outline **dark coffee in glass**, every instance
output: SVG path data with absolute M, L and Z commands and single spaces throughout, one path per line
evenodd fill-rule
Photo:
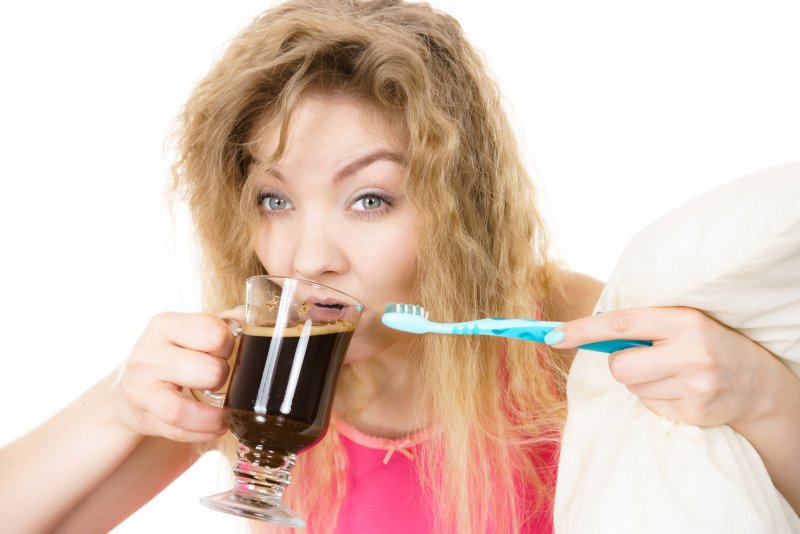
M 271 353 L 270 348 L 275 342 L 273 327 L 244 326 L 240 335 L 236 359 L 225 403 L 225 417 L 232 431 L 242 445 L 252 449 L 260 447 L 266 451 L 271 451 L 279 458 L 298 453 L 321 438 L 328 424 L 332 394 L 355 325 L 340 321 L 304 329 L 301 325 L 284 329 L 278 348 Z
M 233 490 L 201 499 L 202 503 L 216 510 L 296 528 L 305 526 L 305 522 L 281 502 L 283 491 L 290 482 L 290 471 L 299 452 L 313 445 L 323 437 L 328 426 L 335 385 L 347 350 L 363 308 L 361 303 L 340 291 L 314 283 L 285 277 L 256 276 L 248 279 L 244 323 L 235 329 L 237 340 L 231 376 L 226 393 L 201 392 L 202 398 L 224 408 L 224 415 L 232 432 L 239 441 L 238 459 L 234 468 L 235 482 Z

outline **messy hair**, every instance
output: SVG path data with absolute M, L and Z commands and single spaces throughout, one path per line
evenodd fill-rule
M 276 159 L 283 151 L 295 108 L 310 91 L 327 91 L 360 99 L 401 124 L 405 134 L 405 194 L 416 213 L 419 250 L 415 294 L 433 317 L 454 322 L 482 317 L 543 317 L 553 269 L 547 254 L 547 242 L 533 187 L 521 159 L 496 86 L 455 19 L 424 4 L 390 0 L 291 0 L 264 12 L 233 40 L 193 92 L 180 115 L 174 181 L 191 211 L 206 264 L 205 304 L 217 311 L 243 302 L 243 279 L 265 272 L 254 251 L 256 206 L 248 190 L 248 176 L 259 129 L 267 118 L 279 131 Z M 440 527 L 462 532 L 486 532 L 490 523 L 497 532 L 515 532 L 538 510 L 522 509 L 532 499 L 518 488 L 534 488 L 538 508 L 552 506 L 552 473 L 545 473 L 534 451 L 558 440 L 563 414 L 563 370 L 539 344 L 478 336 L 425 336 L 417 354 L 423 406 L 434 436 L 417 463 L 427 491 L 431 492 Z M 307 520 L 313 533 L 332 530 L 345 490 L 346 457 L 334 427 L 318 445 L 300 455 L 286 498 Z M 356 387 L 347 365 L 336 388 Z

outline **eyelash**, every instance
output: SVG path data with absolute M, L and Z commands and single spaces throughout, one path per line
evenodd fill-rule
M 366 198 L 374 198 L 381 201 L 381 207 L 371 210 L 353 210 L 354 216 L 361 220 L 368 220 L 385 215 L 393 210 L 395 201 L 391 198 L 375 192 L 368 192 L 357 197 L 354 203 L 362 201 Z
M 350 210 L 357 219 L 364 220 L 370 220 L 376 217 L 385 215 L 391 211 L 394 207 L 395 201 L 394 199 L 375 192 L 368 192 L 362 194 L 355 199 L 354 204 L 367 198 L 375 198 L 381 201 L 381 207 L 373 210 Z M 282 210 L 270 210 L 264 209 L 263 205 L 265 200 L 272 197 L 277 198 L 283 198 L 279 195 L 272 192 L 260 192 L 257 197 L 257 205 L 262 214 L 270 217 L 279 216 Z

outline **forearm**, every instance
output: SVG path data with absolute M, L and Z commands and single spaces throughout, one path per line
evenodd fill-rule
M 37 532 L 50 531 L 83 499 L 125 460 L 141 441 L 142 437 L 128 429 L 116 419 L 109 389 L 113 377 L 108 377 L 94 386 L 66 408 L 34 430 L 0 450 L 0 514 L 3 518 L 4 528 L 11 532 Z
M 197 457 L 195 450 L 191 444 L 170 441 L 164 438 L 146 437 L 113 473 L 109 476 L 61 520 L 54 532 L 58 534 L 75 533 L 85 534 L 89 524 L 96 532 L 106 532 L 112 529 L 155 496 L 193 464 Z
M 800 442 L 800 380 L 782 363 L 775 359 L 774 366 L 770 366 L 767 382 L 770 386 L 764 388 L 766 410 L 762 416 L 747 421 L 730 425 L 750 442 L 762 458 L 775 486 L 779 490 L 796 512 L 800 513 Z
M 103 379 L 66 408 L 33 431 L 0 450 L 0 515 L 3 519 L 3 528 L 11 532 L 68 532 L 107 531 L 150 499 L 185 470 L 196 458 L 191 443 L 215 440 L 227 431 L 221 409 L 191 400 L 183 392 L 186 388 L 213 389 L 220 387 L 229 373 L 224 360 L 232 353 L 233 337 L 227 325 L 220 318 L 207 314 L 162 313 L 151 320 L 126 361 L 124 373 Z

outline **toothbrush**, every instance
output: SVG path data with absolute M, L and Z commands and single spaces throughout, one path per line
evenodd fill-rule
M 552 322 L 522 319 L 489 318 L 457 323 L 441 323 L 430 321 L 423 306 L 404 304 L 387 304 L 382 319 L 383 324 L 397 330 L 418 334 L 430 333 L 499 336 L 543 343 L 546 334 L 564 323 Z M 634 347 L 652 346 L 652 341 L 630 340 L 609 340 L 579 346 L 580 349 L 609 353 Z

